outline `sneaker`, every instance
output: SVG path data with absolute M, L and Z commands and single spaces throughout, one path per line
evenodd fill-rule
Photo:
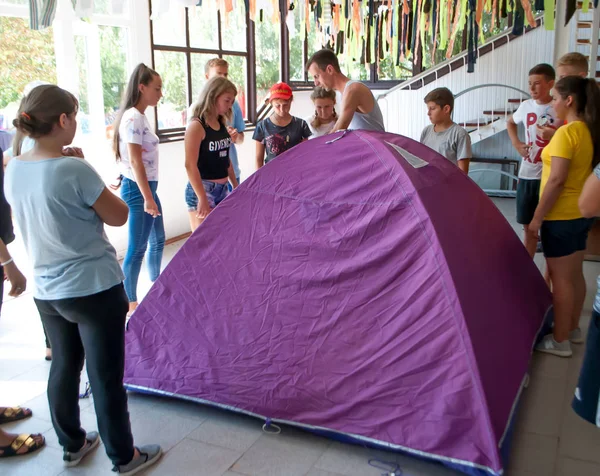
M 65 450 L 63 456 L 64 465 L 67 467 L 72 467 L 76 466 L 80 463 L 83 458 L 99 446 L 100 439 L 98 432 L 89 432 L 86 436 L 86 441 L 82 449 L 77 452 L 69 452 Z
M 132 461 L 125 465 L 114 466 L 112 471 L 124 476 L 131 476 L 143 470 L 156 463 L 163 453 L 159 445 L 146 445 L 139 448 L 137 448 L 140 454 L 139 458 L 134 458 Z
M 577 327 L 577 328 L 571 331 L 570 332 L 569 337 L 569 341 L 574 344 L 580 344 L 584 343 L 584 339 L 582 333 L 581 328 Z
M 552 334 L 547 334 L 542 340 L 536 347 L 535 349 L 540 352 L 544 352 L 562 357 L 572 357 L 572 352 L 569 340 L 559 343 L 554 340 Z

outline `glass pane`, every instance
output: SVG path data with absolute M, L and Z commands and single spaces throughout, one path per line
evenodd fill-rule
M 154 55 L 156 71 L 160 74 L 163 82 L 163 98 L 158 106 L 158 129 L 164 129 L 182 127 L 186 125 L 188 101 L 187 94 L 187 78 L 186 57 L 184 53 L 155 50 Z
M 256 77 L 257 99 L 257 107 L 260 109 L 268 96 L 268 92 L 271 86 L 279 81 L 281 76 L 280 71 L 280 23 L 271 22 L 271 18 L 265 17 L 262 22 L 256 22 L 255 27 L 256 51 Z
M 115 119 L 120 103 L 122 96 L 127 84 L 127 29 L 118 27 L 104 26 L 99 26 L 101 65 L 105 120 L 105 124 L 107 127 L 107 138 L 112 138 L 112 125 Z
M 358 62 L 359 58 L 356 59 L 356 60 L 349 55 L 345 55 L 340 58 L 340 67 L 343 72 L 351 79 L 355 80 L 368 81 L 370 78 L 369 70 L 367 66 Z
M 78 85 L 79 89 L 78 93 L 79 107 L 79 111 L 77 116 L 78 126 L 76 136 L 79 137 L 83 134 L 88 134 L 91 132 L 90 123 L 90 115 L 88 91 L 88 65 L 87 44 L 85 36 L 74 36 L 76 55 L 75 62 L 78 69 Z
M 247 118 L 247 82 L 246 84 L 247 76 L 247 61 L 246 57 L 240 56 L 224 56 L 224 59 L 229 63 L 229 78 L 237 88 L 238 92 L 236 99 L 238 102 L 242 111 L 244 118 Z
M 304 64 L 305 60 L 304 55 L 304 50 L 305 32 L 300 21 L 300 15 L 295 14 L 294 12 L 289 12 L 294 15 L 294 31 L 289 31 L 290 39 L 290 79 L 293 81 L 305 81 L 304 72 Z
M 95 14 L 107 14 L 111 13 L 111 9 L 109 9 L 109 5 L 111 2 L 111 0 L 94 0 L 93 9 Z
M 217 57 L 217 55 L 209 54 L 191 54 L 191 69 L 192 91 L 191 104 L 195 103 L 198 99 L 201 91 L 207 81 L 205 67 L 208 61 Z
M 202 7 L 189 8 L 190 46 L 197 48 L 210 49 L 218 49 L 218 34 L 217 11 L 214 2 L 205 2 Z M 244 39 L 245 42 L 245 34 Z
M 186 9 L 177 4 L 177 2 L 171 2 L 171 7 L 168 12 L 160 14 L 157 19 L 152 19 L 153 39 L 155 45 L 186 46 L 185 27 L 185 21 Z M 153 10 L 158 4 L 160 0 L 152 0 Z
M 246 52 L 246 16 L 244 2 L 238 0 L 237 4 L 237 8 L 228 14 L 224 14 L 221 16 L 222 28 L 222 48 L 225 50 Z
M 378 80 L 398 80 L 410 78 L 412 77 L 412 64 L 410 60 L 401 61 L 398 67 L 395 64 L 395 59 L 388 55 L 384 59 L 379 61 L 378 68 Z M 393 56 L 396 56 L 395 52 Z
M 31 81 L 43 81 L 53 83 L 57 82 L 53 35 L 52 27 L 39 31 L 30 30 L 28 19 L 0 16 L 0 47 L 3 59 L 3 63 L 0 74 L 0 129 L 12 129 L 12 121 L 16 116 L 19 104 L 25 88 Z

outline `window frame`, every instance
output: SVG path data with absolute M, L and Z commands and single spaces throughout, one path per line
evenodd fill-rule
M 222 23 L 220 11 L 218 11 L 218 48 L 199 48 L 190 46 L 189 23 L 189 7 L 185 7 L 186 46 L 175 46 L 155 44 L 152 21 L 149 17 L 152 64 L 155 68 L 155 51 L 160 51 L 184 53 L 186 57 L 187 73 L 186 71 L 188 101 L 190 103 L 192 82 L 191 73 L 191 54 L 212 54 L 220 58 L 224 56 L 240 56 L 245 57 L 247 62 L 246 74 L 247 126 L 250 131 L 263 116 L 270 106 L 262 104 L 257 104 L 256 57 L 255 21 L 251 20 L 248 9 L 244 8 L 246 25 L 246 47 L 245 52 L 226 50 L 222 49 Z M 312 90 L 314 86 L 313 82 L 308 78 L 308 72 L 304 71 L 304 81 L 290 80 L 290 59 L 289 32 L 284 15 L 280 22 L 280 80 L 289 84 L 294 91 L 305 91 Z M 389 80 L 379 79 L 377 71 L 377 63 L 369 65 L 369 80 L 362 82 L 373 90 L 385 90 L 400 84 L 403 80 Z M 155 129 L 161 143 L 181 140 L 185 132 L 185 127 L 158 129 L 158 112 L 155 118 Z M 309 57 L 308 44 L 308 36 L 305 30 L 303 44 L 303 69 Z M 287 6 L 287 0 L 279 0 L 280 11 L 284 11 Z M 151 18 L 152 0 L 148 0 Z
M 189 15 L 189 8 L 185 6 L 185 40 L 186 46 L 176 46 L 156 44 L 154 40 L 154 35 L 152 15 L 152 0 L 148 0 L 150 14 L 149 19 L 150 36 L 152 57 L 152 66 L 155 70 L 155 51 L 184 53 L 186 60 L 186 81 L 187 107 L 192 105 L 192 60 L 192 54 L 206 54 L 221 58 L 225 56 L 238 56 L 246 59 L 247 108 L 247 124 L 253 124 L 257 117 L 256 104 L 255 81 L 254 27 L 250 28 L 249 11 L 245 10 L 246 30 L 246 46 L 245 51 L 233 51 L 222 48 L 222 28 L 221 13 L 217 9 L 217 48 L 200 48 L 191 46 L 190 40 Z M 158 123 L 159 115 L 158 110 L 155 116 L 155 131 L 159 138 L 160 143 L 182 140 L 186 130 L 186 126 L 164 129 L 160 129 Z
M 131 70 L 132 59 L 139 54 L 135 40 L 138 33 L 137 25 L 130 2 L 125 3 L 123 14 L 117 15 L 94 13 L 88 16 L 89 22 L 85 21 L 77 16 L 70 0 L 57 0 L 57 10 L 52 24 L 54 40 L 53 45 L 56 62 L 56 81 L 58 85 L 74 93 L 81 95 L 79 84 L 79 66 L 73 61 L 75 57 L 76 37 L 85 37 L 86 45 L 86 54 L 95 53 L 99 54 L 88 57 L 88 65 L 92 65 L 95 71 L 100 71 L 101 56 L 97 48 L 90 48 L 91 41 L 97 47 L 100 40 L 99 33 L 99 27 L 113 27 L 124 28 L 127 33 L 127 47 L 125 53 L 127 64 L 126 70 Z M 95 125 L 92 129 L 92 135 L 98 137 L 104 137 L 106 132 L 105 127 L 95 127 L 104 123 L 104 99 L 101 78 L 92 77 L 88 74 L 86 80 L 88 91 L 88 99 L 93 96 L 97 98 L 95 102 L 95 114 L 90 110 L 89 115 L 90 123 Z M 0 16 L 29 20 L 29 6 L 25 4 L 10 4 L 4 3 L 0 0 Z M 102 116 L 97 112 L 102 110 Z

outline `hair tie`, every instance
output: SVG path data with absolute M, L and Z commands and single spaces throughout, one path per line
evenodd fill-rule
M 23 112 L 20 114 L 28 120 L 31 120 L 31 118 L 26 112 Z

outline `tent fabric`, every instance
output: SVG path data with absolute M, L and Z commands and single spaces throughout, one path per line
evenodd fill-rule
M 318 138 L 291 149 L 252 175 L 212 212 L 170 262 L 130 320 L 127 331 L 125 381 L 129 388 L 199 401 L 277 421 L 281 421 L 439 461 L 472 474 L 501 474 L 504 464 L 501 455 L 528 368 L 533 345 L 551 305 L 551 295 L 541 275 L 513 230 L 489 198 L 457 167 L 427 147 L 403 136 L 354 130 Z

